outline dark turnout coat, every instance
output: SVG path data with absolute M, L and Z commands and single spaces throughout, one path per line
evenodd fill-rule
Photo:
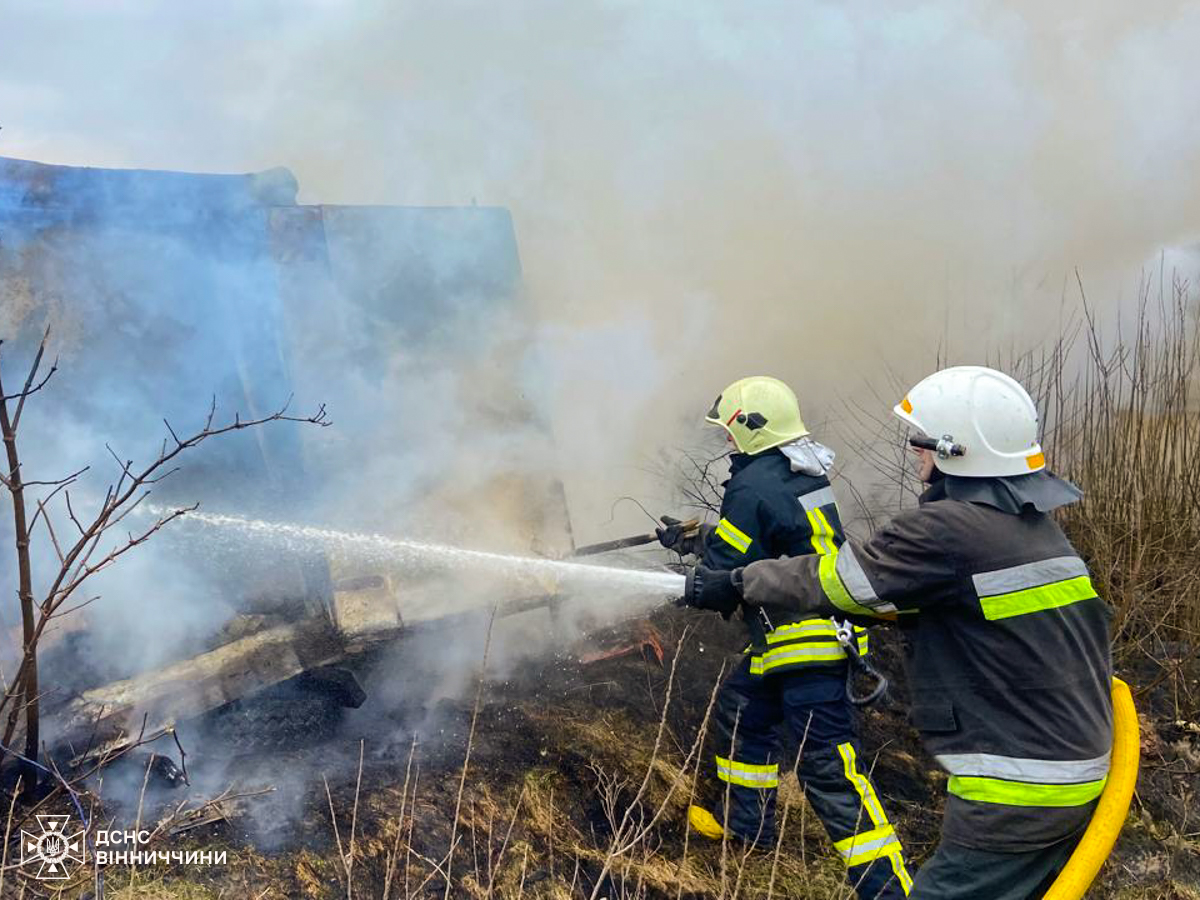
M 771 615 L 841 612 L 896 620 L 909 637 L 908 671 L 912 698 L 911 718 L 930 752 L 950 775 L 943 835 L 947 841 L 981 849 L 1019 851 L 1045 847 L 1083 829 L 1106 780 L 1112 736 L 1111 667 L 1107 609 L 1092 587 L 1086 567 L 1056 523 L 1048 515 L 1030 510 L 1014 515 L 986 505 L 949 499 L 941 482 L 927 490 L 918 509 L 900 514 L 865 543 L 847 542 L 833 556 L 807 556 L 753 563 L 744 570 L 744 600 Z
M 833 556 L 843 541 L 842 526 L 834 494 L 826 476 L 793 471 L 789 459 L 776 448 L 757 455 L 734 454 L 721 505 L 721 518 L 714 531 L 706 536 L 701 562 L 708 568 L 730 570 L 743 567 L 754 561 L 789 556 Z M 817 612 L 778 608 L 767 616 L 746 615 L 751 642 L 750 672 L 755 676 L 820 668 L 844 669 L 846 657 L 836 638 L 836 627 L 829 618 L 818 618 Z M 868 640 L 865 628 L 855 629 L 859 653 L 866 654 Z

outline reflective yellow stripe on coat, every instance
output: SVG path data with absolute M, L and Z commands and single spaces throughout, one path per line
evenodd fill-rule
M 974 575 L 973 582 L 985 619 L 995 621 L 1065 607 L 1080 601 L 1097 597 L 1084 562 L 1076 556 L 1061 556 Z
M 753 541 L 751 537 L 731 523 L 728 519 L 722 518 L 716 527 L 715 534 L 740 553 L 747 553 Z
M 764 653 L 751 656 L 750 667 L 751 674 L 760 675 L 783 668 L 808 664 L 838 662 L 846 658 L 845 653 L 837 639 L 837 628 L 830 619 L 812 619 L 780 626 L 765 635 L 768 647 Z M 868 630 L 855 625 L 854 630 L 859 656 L 867 655 L 869 648 Z

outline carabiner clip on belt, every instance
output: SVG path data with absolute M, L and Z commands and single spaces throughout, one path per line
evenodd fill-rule
M 890 684 L 887 678 L 859 654 L 853 625 L 848 621 L 840 621 L 833 619 L 839 643 L 848 657 L 849 663 L 845 689 L 847 698 L 852 705 L 863 706 L 872 704 L 883 696 Z M 873 688 L 864 694 L 857 694 L 855 688 L 855 674 L 861 674 L 875 681 Z

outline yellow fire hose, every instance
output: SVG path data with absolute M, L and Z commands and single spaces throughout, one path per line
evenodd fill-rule
M 1140 757 L 1140 739 L 1137 715 L 1128 684 L 1114 677 L 1112 693 L 1114 716 L 1114 736 L 1109 775 L 1093 816 L 1080 842 L 1043 900 L 1078 900 L 1083 897 L 1109 855 L 1125 821 L 1135 787 Z

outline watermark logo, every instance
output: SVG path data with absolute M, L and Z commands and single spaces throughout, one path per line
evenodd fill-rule
M 21 867 L 39 865 L 34 877 L 40 880 L 57 880 L 69 878 L 73 867 L 85 863 L 85 842 L 83 830 L 69 831 L 71 817 L 67 815 L 36 815 L 41 831 L 39 835 L 22 829 L 21 836 Z

